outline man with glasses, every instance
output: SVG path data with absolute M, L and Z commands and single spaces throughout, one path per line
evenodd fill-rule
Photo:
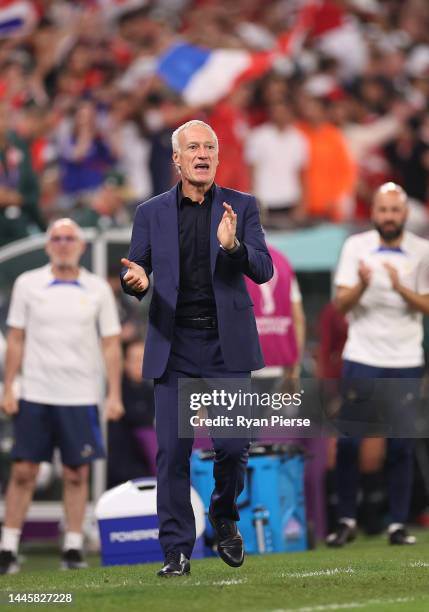
M 4 380 L 3 411 L 14 420 L 14 445 L 12 451 L 12 467 L 5 500 L 5 512 L 1 537 L 0 574 L 16 573 L 20 570 L 17 554 L 21 531 L 33 494 L 40 463 L 52 460 L 54 447 L 60 448 L 63 467 L 63 490 L 65 525 L 64 548 L 61 563 L 62 569 L 78 569 L 86 566 L 82 553 L 82 527 L 88 495 L 89 463 L 104 455 L 98 417 L 97 404 L 99 399 L 101 370 L 99 340 L 100 336 L 108 387 L 105 410 L 106 418 L 116 420 L 124 414 L 120 393 L 121 368 L 120 327 L 113 295 L 108 283 L 78 265 L 86 246 L 80 227 L 70 219 L 60 219 L 52 224 L 47 233 L 46 252 L 50 261 L 46 266 L 20 274 L 15 282 L 7 321 L 9 327 Z M 19 401 L 15 392 L 15 379 L 21 370 Z

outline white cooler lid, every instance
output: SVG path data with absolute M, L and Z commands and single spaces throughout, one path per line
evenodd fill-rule
M 156 515 L 157 511 L 156 504 L 156 478 L 142 478 L 140 479 L 130 480 L 115 487 L 103 493 L 97 502 L 95 508 L 95 515 L 97 520 L 112 519 L 130 517 Z M 194 512 L 196 524 L 196 533 L 198 537 L 202 534 L 205 528 L 205 521 L 204 506 L 202 501 L 195 489 L 191 487 L 191 501 Z

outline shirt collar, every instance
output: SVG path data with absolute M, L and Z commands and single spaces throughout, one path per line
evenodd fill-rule
M 382 245 L 380 245 L 376 251 L 377 252 L 391 252 L 400 253 L 404 254 L 404 251 L 402 247 L 401 246 L 393 247 L 386 246 Z
M 189 197 L 183 196 L 182 189 L 182 183 L 180 180 L 178 187 L 178 208 L 182 208 L 185 200 L 192 201 Z M 212 203 L 214 195 L 215 183 L 213 182 L 210 188 L 204 194 L 204 201 L 206 201 L 210 204 Z
M 47 286 L 51 286 L 61 284 L 66 284 L 75 285 L 79 286 L 83 288 L 85 284 L 85 270 L 79 266 L 79 273 L 77 278 L 71 281 L 62 281 L 56 278 L 52 272 L 52 268 L 50 263 L 45 265 L 45 269 L 47 284 Z

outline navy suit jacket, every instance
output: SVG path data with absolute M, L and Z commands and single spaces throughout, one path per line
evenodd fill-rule
M 252 302 L 246 288 L 244 274 L 259 284 L 269 281 L 273 274 L 273 267 L 260 222 L 256 200 L 253 196 L 215 185 L 211 213 L 210 250 L 211 273 L 218 320 L 218 329 L 222 353 L 227 370 L 240 372 L 261 369 L 264 364 L 257 331 Z M 179 185 L 175 185 L 170 191 L 157 196 L 138 206 L 135 216 L 128 259 L 143 267 L 148 277 L 153 272 L 154 286 L 150 309 L 143 368 L 143 377 L 148 378 L 160 378 L 167 367 L 175 325 L 175 312 L 179 288 L 179 243 L 177 202 Z M 221 249 L 217 237 L 217 229 L 224 212 L 223 201 L 230 204 L 237 215 L 237 239 L 245 245 L 248 256 L 236 259 Z M 121 273 L 122 286 L 125 292 L 142 300 L 146 292 L 136 293 L 126 287 L 123 277 L 128 269 L 124 268 Z

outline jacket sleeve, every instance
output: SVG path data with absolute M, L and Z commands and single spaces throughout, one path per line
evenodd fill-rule
M 229 255 L 225 251 L 223 256 L 234 258 L 238 265 L 240 265 L 241 271 L 257 284 L 262 284 L 269 281 L 273 275 L 273 266 L 271 257 L 266 244 L 263 230 L 260 221 L 257 203 L 255 197 L 250 197 L 248 205 L 246 206 L 245 213 L 242 246 L 236 253 Z
M 136 263 L 145 269 L 148 279 L 152 271 L 150 233 L 150 227 L 145 208 L 143 203 L 137 208 L 134 220 L 130 247 L 128 257 L 129 260 Z M 128 288 L 123 278 L 129 268 L 123 267 L 120 273 L 121 283 L 124 292 L 135 297 L 140 300 L 145 296 L 150 286 L 143 292 L 136 292 Z

